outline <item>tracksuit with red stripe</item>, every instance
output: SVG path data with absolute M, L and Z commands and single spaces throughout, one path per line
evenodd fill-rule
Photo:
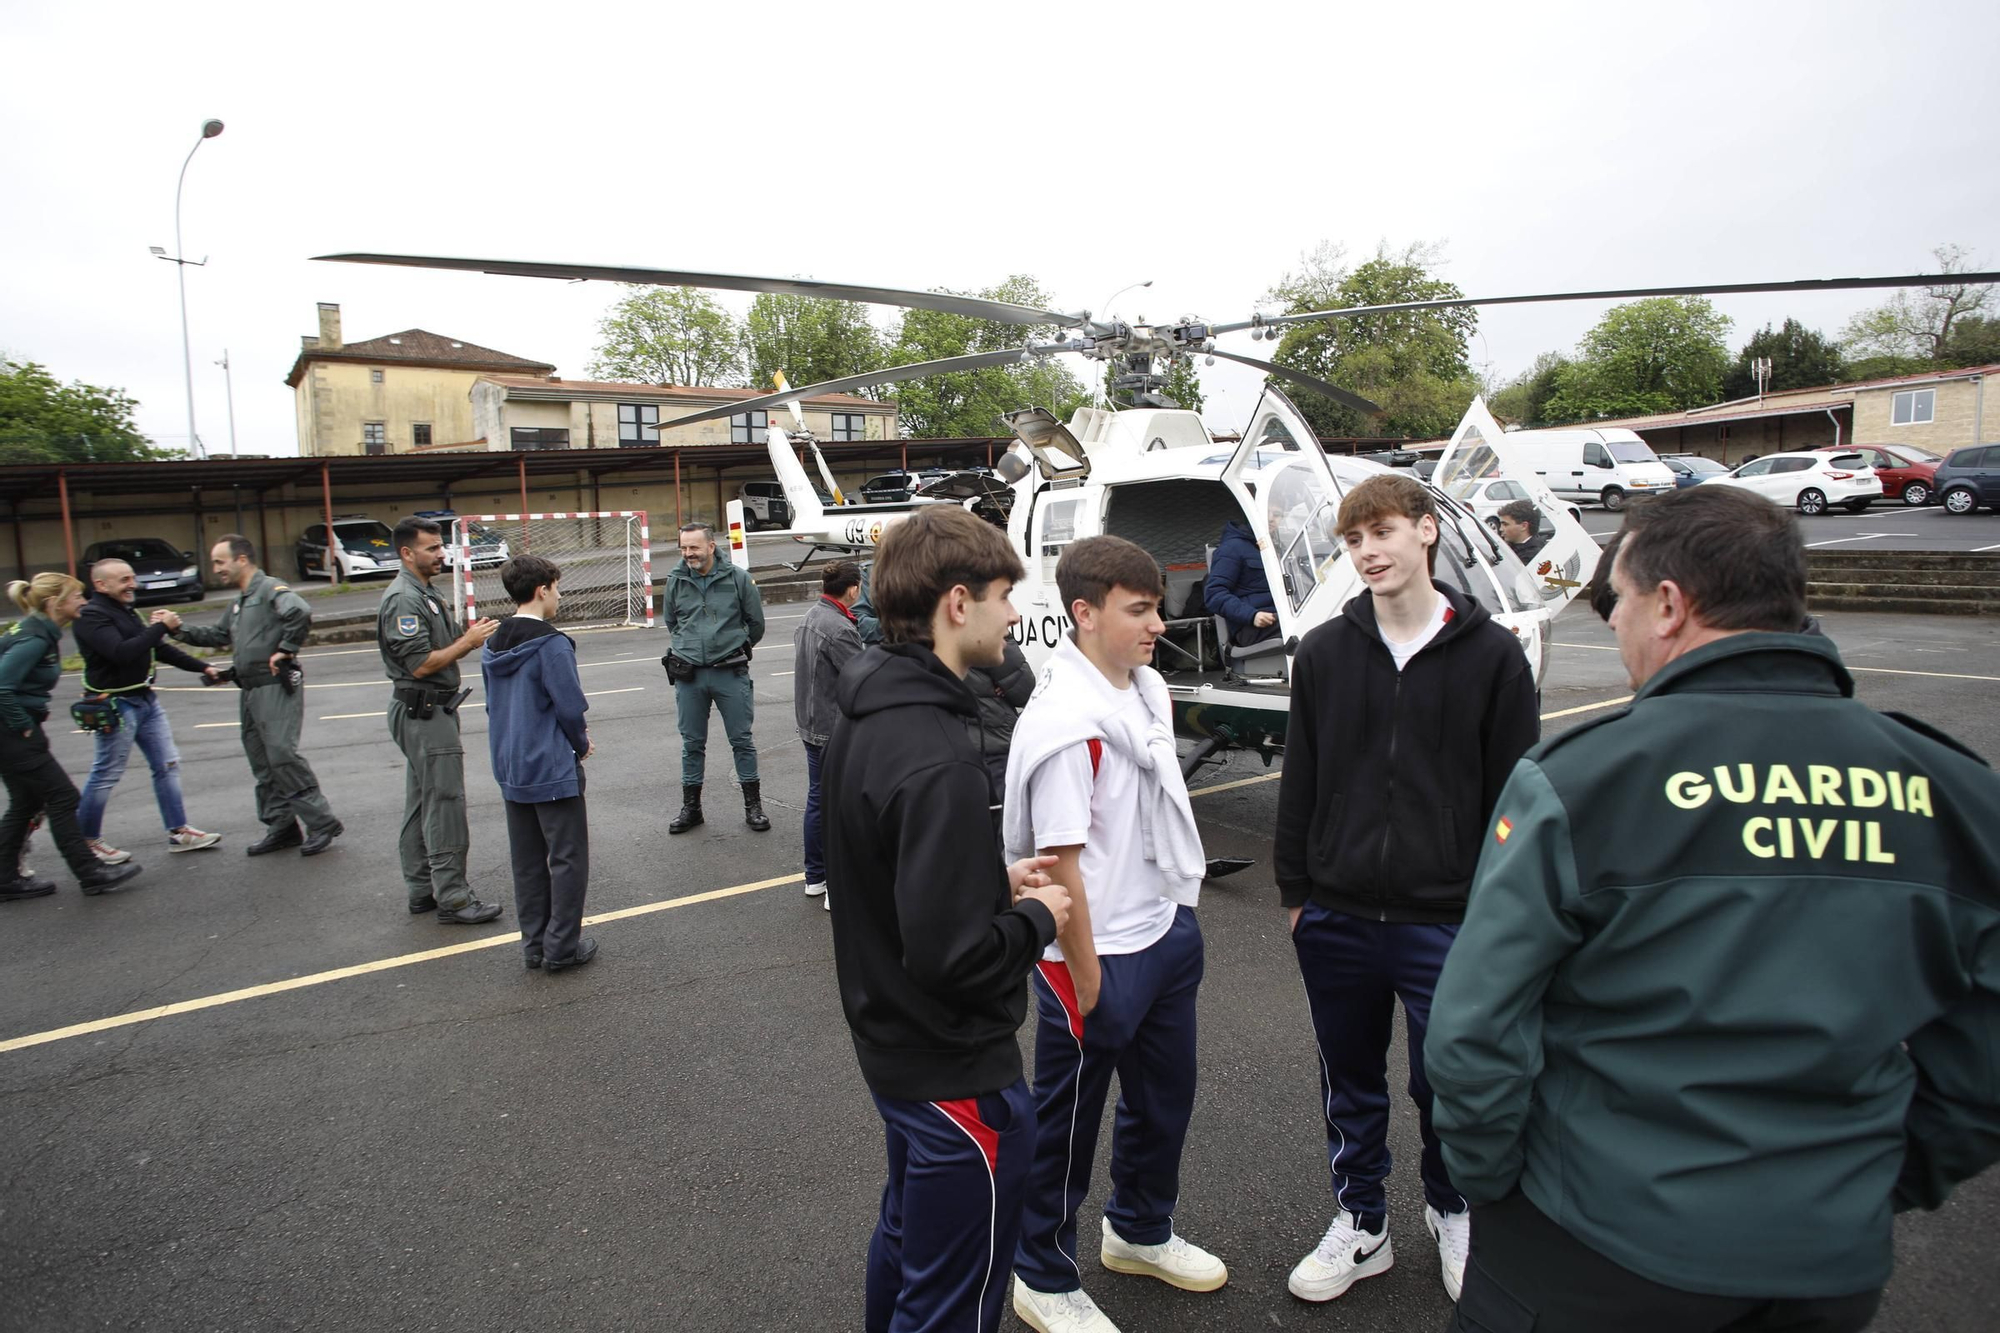
M 905 644 L 867 648 L 843 667 L 836 691 L 840 709 L 821 764 L 825 849 L 839 990 L 861 1070 L 885 1125 L 888 1173 L 867 1266 L 865 1328 L 872 1333 L 987 1333 L 999 1324 L 1031 1161 L 1034 1119 L 1015 1034 L 1027 1015 L 1023 981 L 1056 931 L 1051 913 L 1033 899 L 1014 907 L 992 813 L 990 780 L 969 730 L 978 709 L 971 691 L 925 646 Z

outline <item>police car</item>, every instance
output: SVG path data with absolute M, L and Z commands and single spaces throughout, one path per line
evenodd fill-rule
M 465 562 L 468 568 L 477 569 L 501 566 L 510 558 L 510 549 L 507 542 L 499 533 L 476 522 L 469 522 L 464 525 L 463 538 L 467 546 Z M 428 519 L 439 524 L 444 531 L 444 567 L 448 570 L 458 569 L 460 562 L 460 530 L 455 525 L 459 516 L 452 510 L 417 511 L 414 517 Z

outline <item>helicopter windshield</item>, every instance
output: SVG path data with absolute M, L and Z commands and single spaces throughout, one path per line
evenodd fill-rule
M 1346 550 L 1336 534 L 1338 501 L 1324 471 L 1299 454 L 1290 454 L 1279 464 L 1261 470 L 1256 477 L 1265 497 L 1267 526 L 1282 572 L 1282 583 L 1293 610 L 1298 609 L 1326 580 Z

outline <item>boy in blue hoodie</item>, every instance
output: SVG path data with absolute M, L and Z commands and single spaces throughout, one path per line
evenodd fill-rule
M 593 752 L 583 718 L 588 706 L 581 689 L 573 641 L 549 623 L 560 605 L 559 568 L 544 557 L 522 554 L 503 565 L 500 581 L 517 608 L 485 644 L 483 664 L 492 769 L 504 797 L 518 919 L 521 923 L 526 967 L 554 972 L 589 963 L 597 953 L 597 941 L 579 936 L 590 863 L 582 762 Z

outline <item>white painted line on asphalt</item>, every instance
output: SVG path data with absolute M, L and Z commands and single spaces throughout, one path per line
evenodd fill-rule
M 238 728 L 242 725 L 240 721 L 232 722 L 218 722 L 195 724 L 195 729 L 230 727 Z
M 1617 652 L 1618 648 L 1614 645 L 1590 645 L 1552 642 L 1549 646 L 1553 647 L 1583 649 L 1587 650 Z
M 321 715 L 317 720 L 324 721 L 379 717 L 386 716 L 386 709 L 381 711 L 328 715 Z M 625 687 L 618 689 L 591 691 L 585 691 L 585 698 L 644 691 L 646 687 Z M 461 712 L 486 707 L 485 701 L 471 701 L 461 706 Z M 211 726 L 226 724 L 198 724 Z
M 1977 548 L 1972 548 L 1972 553 L 1980 553 L 1992 551 L 2000 551 L 2000 544 L 1996 544 Z
M 794 674 L 793 670 L 769 673 L 771 677 L 790 676 Z
M 1813 549 L 1848 542 L 1854 542 L 1887 537 L 1915 537 L 1919 534 L 1895 533 L 1871 533 L 1858 534 L 1854 536 L 1806 544 L 1806 549 Z
M 2000 676 L 1911 670 L 1858 666 L 1849 666 L 1850 672 L 1862 672 L 1936 678 L 1982 681 L 2000 681 Z

